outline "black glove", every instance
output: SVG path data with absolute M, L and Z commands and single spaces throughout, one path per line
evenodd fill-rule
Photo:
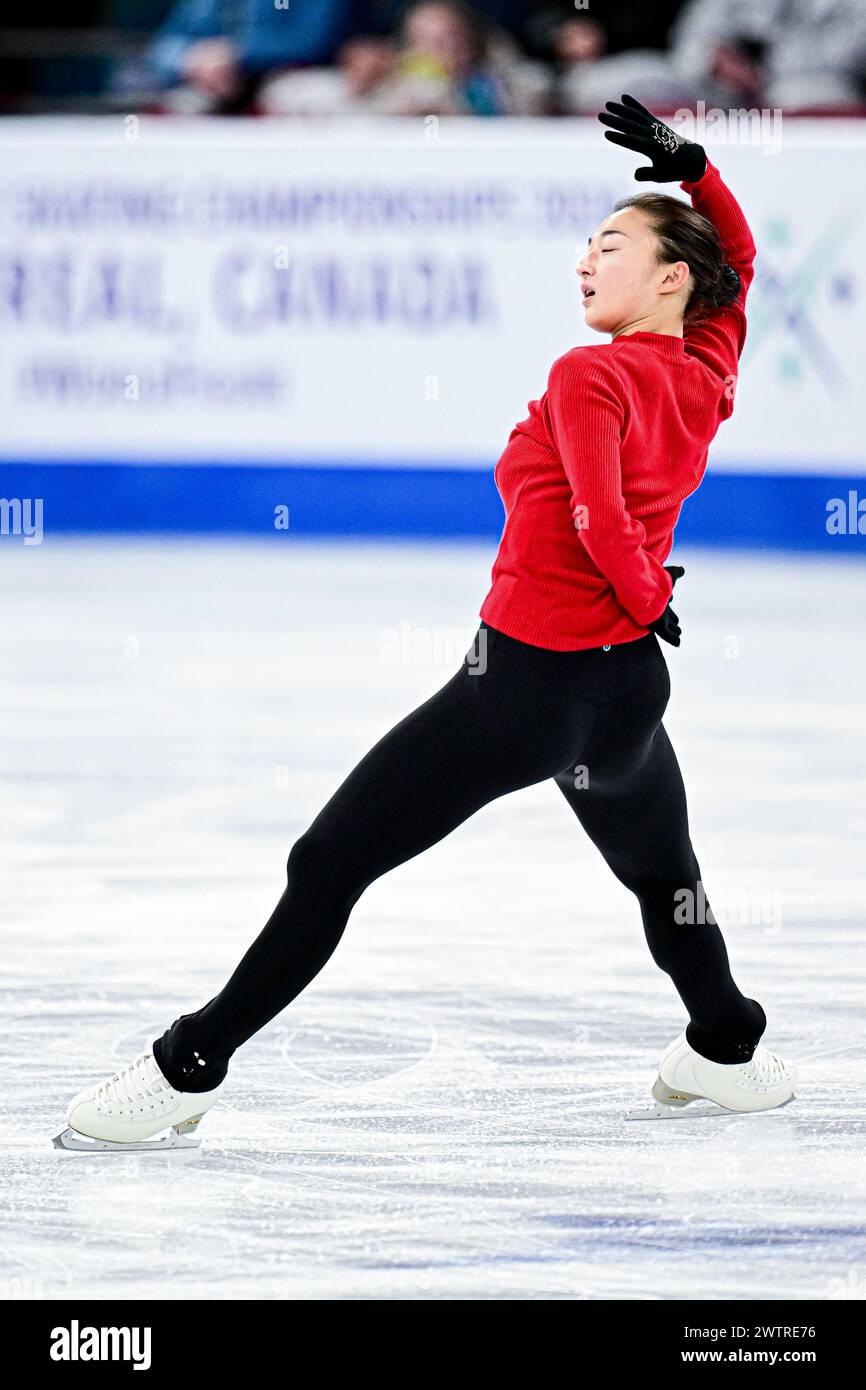
M 661 615 L 648 626 L 650 630 L 656 633 L 659 637 L 675 646 L 679 646 L 681 634 L 678 617 L 668 603 Z M 665 570 L 671 575 L 673 587 L 675 586 L 676 580 L 684 574 L 684 566 L 664 566 Z
M 603 124 L 613 127 L 613 132 L 605 131 L 605 139 L 652 159 L 651 167 L 641 166 L 635 172 L 634 178 L 639 181 L 651 180 L 656 182 L 683 181 L 694 182 L 701 178 L 707 168 L 707 156 L 702 146 L 681 136 L 655 117 L 636 99 L 624 94 L 621 103 L 605 102 L 606 110 L 612 114 L 599 113 L 598 118 Z

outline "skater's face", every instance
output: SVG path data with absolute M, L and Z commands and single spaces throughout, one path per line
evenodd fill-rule
M 680 332 L 689 289 L 689 266 L 683 261 L 660 263 L 657 258 L 657 240 L 646 216 L 639 208 L 631 207 L 617 211 L 604 220 L 589 239 L 586 251 L 575 268 L 581 284 L 584 317 L 587 326 L 599 332 L 615 334 L 642 329 Z

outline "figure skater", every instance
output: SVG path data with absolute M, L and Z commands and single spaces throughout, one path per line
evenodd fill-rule
M 796 1070 L 759 1044 L 768 1022 L 761 1003 L 743 995 L 732 977 L 724 940 L 706 898 L 689 831 L 683 779 L 662 719 L 670 694 L 669 672 L 658 639 L 678 647 L 682 629 L 669 601 L 683 567 L 665 564 L 683 501 L 699 487 L 718 425 L 731 416 L 756 247 L 741 208 L 701 146 L 678 135 L 626 94 L 599 115 L 608 140 L 651 159 L 635 179 L 677 183 L 691 201 L 651 191 L 623 199 L 595 230 L 577 266 L 586 325 L 610 341 L 571 349 L 552 363 L 545 392 L 511 433 L 494 474 L 507 514 L 477 632 L 458 672 L 370 748 L 290 850 L 285 890 L 268 921 L 219 993 L 195 1011 L 182 1015 L 129 1066 L 72 1100 L 58 1145 L 81 1149 L 196 1145 L 195 1126 L 223 1092 L 231 1055 L 297 997 L 330 960 L 360 894 L 374 881 L 441 840 L 491 800 L 552 779 L 615 875 L 636 896 L 651 957 L 673 982 L 689 1021 L 662 1055 L 651 1114 L 672 1115 L 699 1098 L 737 1113 L 774 1108 L 792 1099 Z

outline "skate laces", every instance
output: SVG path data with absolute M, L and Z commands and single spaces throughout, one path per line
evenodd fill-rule
M 751 1060 L 746 1066 L 746 1074 L 747 1078 L 756 1080 L 759 1084 L 769 1087 L 780 1083 L 785 1080 L 787 1073 L 786 1065 L 781 1058 L 767 1049 L 759 1046 L 755 1051 Z
M 97 1088 L 97 1094 L 105 1098 L 110 1102 L 123 1106 L 140 1099 L 145 1094 L 156 1096 L 171 1089 L 167 1081 L 161 1076 L 150 1053 L 143 1053 L 130 1064 L 121 1070 Z

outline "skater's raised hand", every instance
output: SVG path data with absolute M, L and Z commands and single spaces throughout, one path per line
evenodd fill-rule
M 599 113 L 598 120 L 614 129 L 605 132 L 605 138 L 651 159 L 653 164 L 637 168 L 634 176 L 637 181 L 698 181 L 708 166 L 706 154 L 702 146 L 681 136 L 654 116 L 635 98 L 624 93 L 620 102 L 605 102 L 606 112 Z
M 684 574 L 684 566 L 673 565 L 675 566 L 664 566 L 664 568 L 670 575 L 672 579 L 672 585 L 675 586 L 676 580 Z

